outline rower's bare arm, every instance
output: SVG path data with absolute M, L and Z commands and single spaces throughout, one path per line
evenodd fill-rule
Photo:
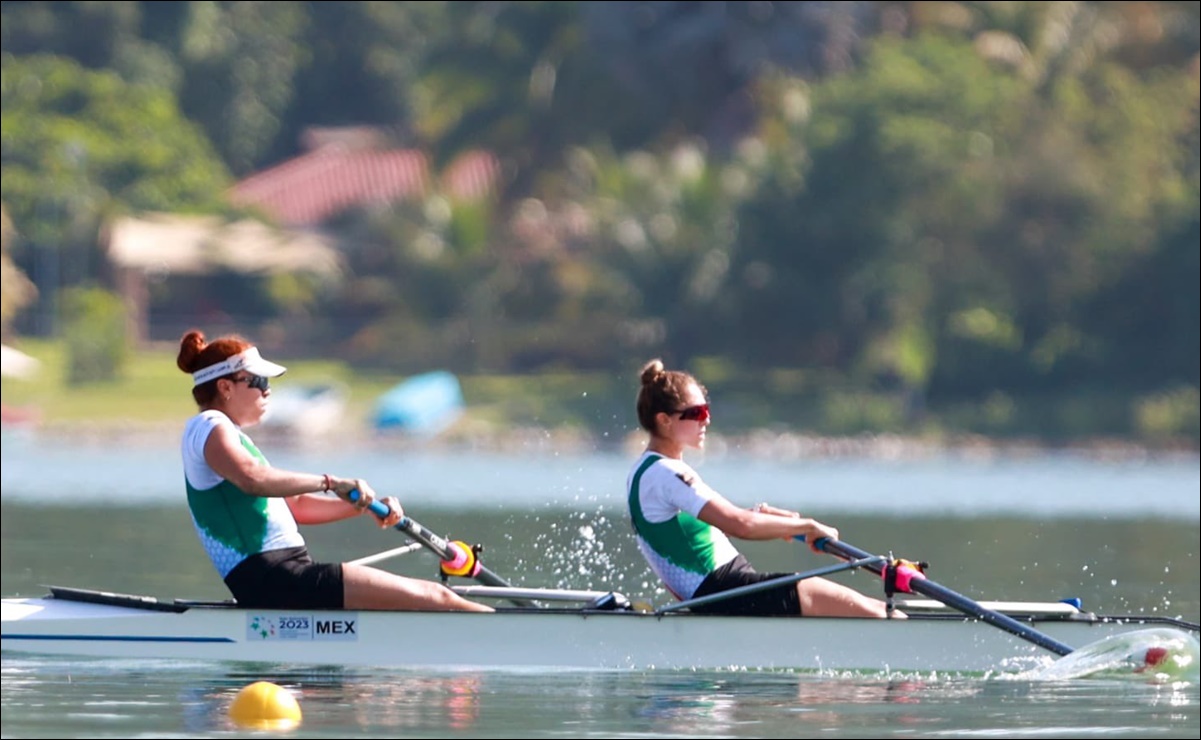
M 243 446 L 236 429 L 222 424 L 213 429 L 206 441 L 204 451 L 206 461 L 213 471 L 248 494 L 263 497 L 286 497 L 323 491 L 327 484 L 327 476 L 320 474 L 301 473 L 281 469 L 262 464 Z M 354 504 L 360 509 L 365 509 L 374 499 L 374 493 L 365 482 L 357 479 L 329 476 L 330 490 L 343 500 L 347 500 L 352 490 L 358 490 L 362 495 Z
M 790 539 L 803 534 L 810 543 L 822 537 L 838 539 L 838 530 L 805 517 L 793 516 L 790 511 L 787 516 L 749 510 L 736 506 L 719 495 L 707 503 L 698 514 L 700 519 L 720 529 L 730 536 L 748 540 Z

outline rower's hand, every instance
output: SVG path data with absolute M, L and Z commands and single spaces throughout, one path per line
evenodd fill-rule
M 779 508 L 764 502 L 755 505 L 752 510 L 756 512 L 778 516 L 794 518 L 800 518 L 801 515 L 797 512 Z
M 812 551 L 816 553 L 823 552 L 821 545 L 823 540 L 838 540 L 839 534 L 837 529 L 811 519 L 807 523 L 803 531 L 799 533 L 801 537 L 809 546 Z
M 391 528 L 398 524 L 404 515 L 403 509 L 398 499 L 390 496 L 380 500 L 381 503 L 388 507 L 389 512 L 387 516 L 379 519 L 379 526 L 382 528 Z
M 350 479 L 334 478 L 333 490 L 335 494 L 353 506 L 361 513 L 368 510 L 372 503 L 376 498 L 375 492 L 367 482 L 361 479 Z

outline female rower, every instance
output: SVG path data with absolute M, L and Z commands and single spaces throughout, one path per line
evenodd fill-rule
M 270 379 L 285 373 L 285 367 L 261 358 L 259 350 L 236 334 L 207 342 L 201 332 L 192 330 L 182 337 L 176 365 L 192 377 L 192 394 L 200 412 L 188 420 L 183 434 L 182 453 L 188 504 L 195 529 L 214 566 L 239 604 L 254 608 L 449 610 L 493 611 L 492 607 L 467 600 L 441 584 L 402 576 L 361 564 L 313 562 L 297 524 L 326 524 L 364 513 L 377 496 L 365 480 L 273 469 L 243 429 L 261 421 L 270 400 Z M 383 499 L 391 511 L 378 525 L 387 528 L 399 522 L 404 512 L 395 497 Z
M 704 483 L 695 470 L 682 460 L 686 448 L 702 449 L 711 417 L 705 389 L 690 373 L 667 370 L 657 358 L 642 368 L 636 406 L 639 425 L 650 434 L 647 447 L 630 471 L 627 480 L 628 504 L 640 551 L 670 592 L 678 599 L 687 601 L 791 574 L 756 572 L 727 536 L 749 540 L 788 539 L 803 535 L 815 551 L 818 538 L 838 539 L 838 530 L 797 513 L 761 503 L 750 509 L 738 507 Z M 690 609 L 700 612 L 747 615 L 796 615 L 882 618 L 888 616 L 884 602 L 866 596 L 850 588 L 821 577 L 808 577 L 793 583 L 701 603 Z M 905 617 L 898 610 L 890 616 Z

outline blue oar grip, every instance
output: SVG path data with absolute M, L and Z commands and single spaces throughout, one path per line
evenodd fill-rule
M 825 537 L 820 537 L 815 543 L 816 549 L 824 551 L 826 545 L 829 541 L 829 538 Z M 801 542 L 806 542 L 806 535 L 795 535 L 794 539 Z
M 385 504 L 378 500 L 373 500 L 368 507 L 368 509 L 382 519 L 387 517 L 391 512 L 390 508 Z M 351 503 L 355 502 L 359 498 L 360 494 L 358 490 L 354 489 L 349 493 L 348 497 Z

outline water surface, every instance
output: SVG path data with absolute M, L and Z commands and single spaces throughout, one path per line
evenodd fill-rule
M 3 656 L 0 701 L 3 737 L 223 737 L 248 734 L 230 722 L 225 711 L 237 690 L 257 680 L 272 680 L 297 694 L 305 720 L 288 737 L 1013 737 L 1197 737 L 1199 720 L 1198 683 L 1128 676 L 1036 681 L 997 676 L 804 674 L 782 671 L 583 672 L 351 670 L 282 665 L 177 663 L 15 657 Z M 1055 599 L 1074 596 L 1096 611 L 1199 618 L 1198 460 L 1105 462 L 1070 456 L 1023 459 L 831 460 L 777 462 L 726 455 L 696 462 L 706 480 L 740 504 L 766 500 L 810 513 L 838 527 L 844 540 L 868 551 L 930 561 L 930 577 L 975 599 Z M 622 487 L 629 459 L 608 455 L 532 454 L 520 457 L 436 451 L 267 451 L 275 465 L 367 477 L 380 493 L 400 496 L 411 517 L 449 537 L 483 545 L 484 564 L 514 584 L 613 589 L 660 604 L 668 601 L 636 553 L 623 508 Z M 6 442 L 3 446 L 0 587 L 5 595 L 41 595 L 48 583 L 189 599 L 227 597 L 190 528 L 175 449 L 60 448 Z M 405 542 L 402 535 L 353 520 L 304 530 L 314 553 L 322 559 L 349 559 L 387 550 Z M 751 560 L 764 569 L 809 569 L 830 561 L 786 542 L 741 543 Z M 385 562 L 384 567 L 416 577 L 436 577 L 437 561 L 423 550 Z M 870 593 L 880 588 L 878 578 L 845 573 L 846 582 Z

